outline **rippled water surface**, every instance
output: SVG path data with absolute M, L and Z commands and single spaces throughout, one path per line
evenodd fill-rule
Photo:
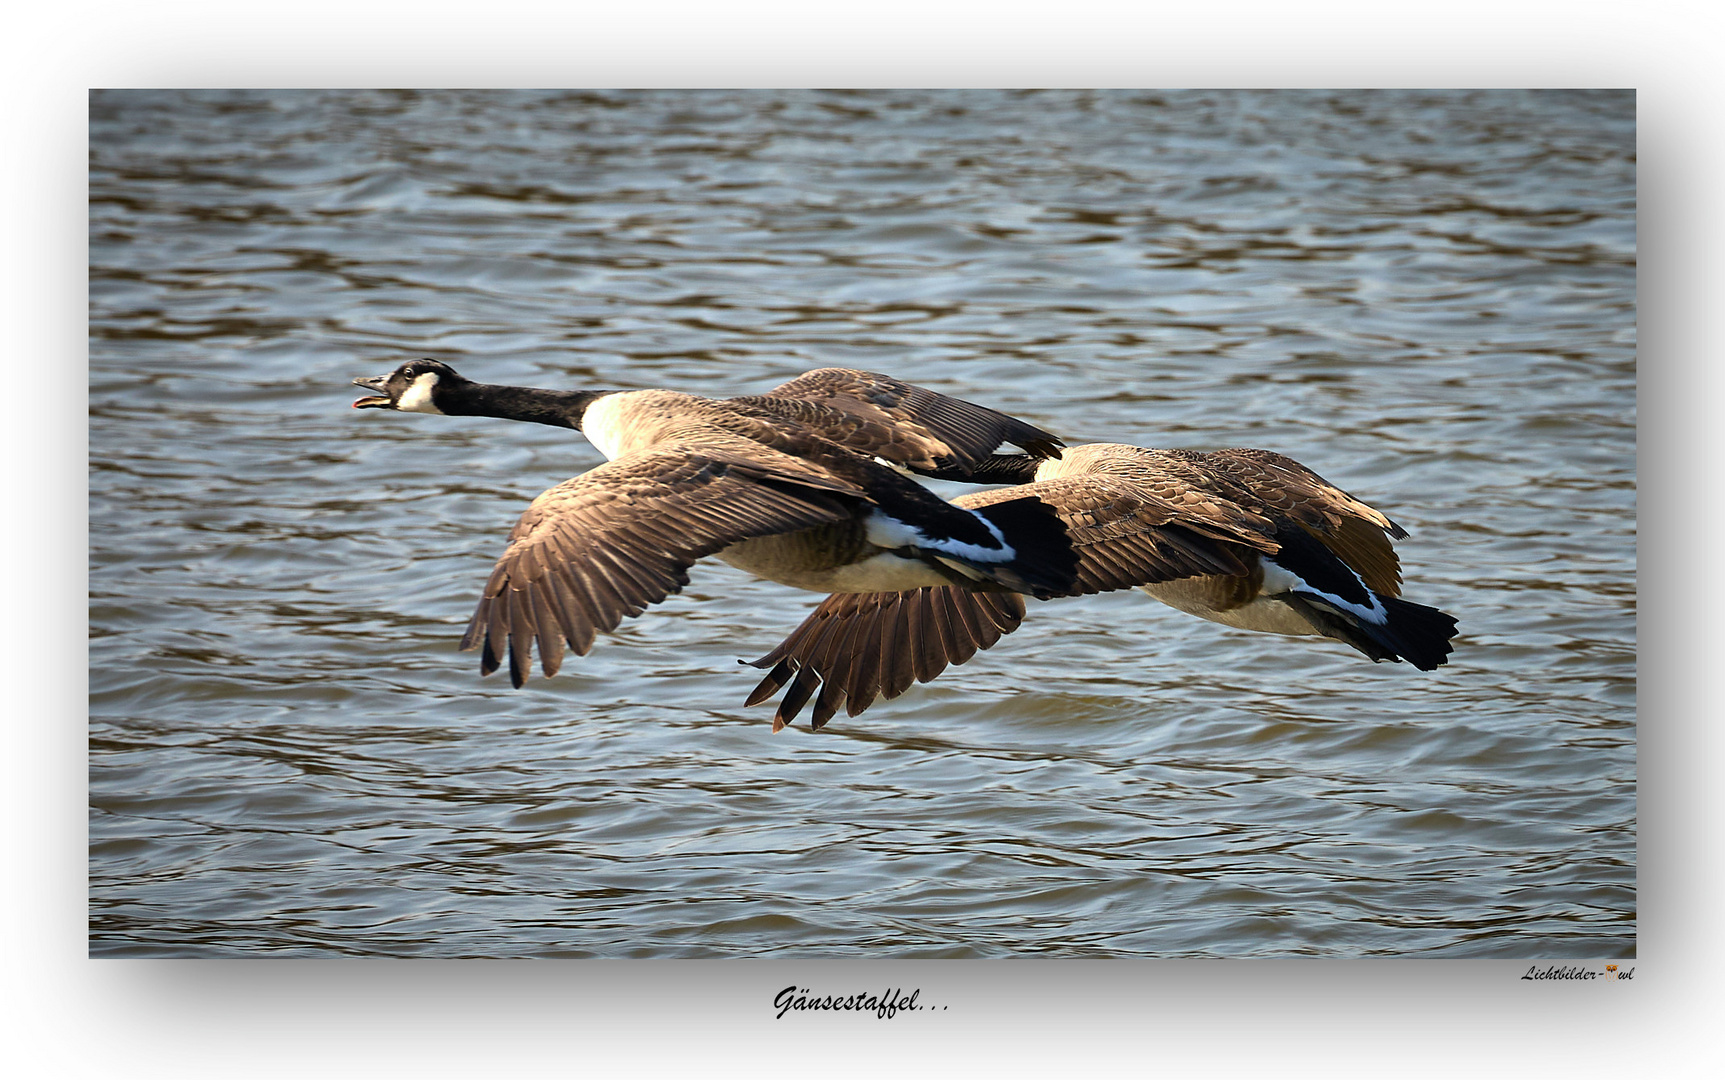
M 91 950 L 102 956 L 1629 956 L 1635 945 L 1635 185 L 1633 96 L 1615 93 L 112 93 L 92 96 L 90 259 Z M 533 495 L 601 460 L 577 434 L 499 421 L 352 411 L 350 381 L 420 355 L 498 384 L 756 393 L 817 365 L 877 369 L 1007 410 L 1076 440 L 1287 452 L 1401 521 L 1407 597 L 1457 614 L 1463 630 L 1451 665 L 1432 674 L 1368 661 L 1341 645 L 1232 632 L 1127 593 L 1033 604 L 1024 629 L 939 680 L 822 731 L 770 732 L 770 709 L 741 707 L 756 674 L 736 663 L 767 651 L 818 598 L 702 563 L 691 588 L 519 692 L 453 648 L 510 526 Z

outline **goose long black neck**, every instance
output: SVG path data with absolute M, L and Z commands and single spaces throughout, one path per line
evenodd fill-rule
M 565 391 L 467 382 L 456 392 L 440 395 L 437 407 L 447 415 L 493 417 L 578 429 L 588 405 L 605 391 Z

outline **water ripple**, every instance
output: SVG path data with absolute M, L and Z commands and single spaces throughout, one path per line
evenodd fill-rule
M 1635 947 L 1635 179 L 1633 95 L 1611 92 L 191 92 L 95 92 L 90 117 L 90 926 L 94 954 L 193 956 L 1628 956 Z M 1402 521 L 1409 596 L 1457 613 L 1463 630 L 1452 666 L 1430 675 L 1364 661 L 1340 647 L 1238 634 L 1121 594 L 1035 605 L 1026 628 L 937 682 L 824 731 L 771 734 L 735 660 L 763 654 L 815 601 L 720 566 L 550 679 L 513 692 L 453 648 L 509 525 L 538 491 L 601 460 L 581 438 L 527 426 L 353 412 L 348 380 L 422 354 L 499 383 L 756 392 L 816 365 L 881 369 L 1005 409 L 1079 440 L 1274 448 L 1294 455 Z

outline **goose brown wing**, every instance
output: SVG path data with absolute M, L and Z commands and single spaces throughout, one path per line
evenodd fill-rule
M 1064 476 L 1023 486 L 965 494 L 952 501 L 968 510 L 1031 494 L 1052 507 L 1067 527 L 1072 546 L 1079 558 L 1078 581 L 1072 595 L 1090 594 L 1202 575 L 1245 575 L 1250 569 L 1245 561 L 1253 552 L 1274 553 L 1279 546 L 1267 535 L 1274 530 L 1270 521 L 1223 499 L 1188 498 L 1184 486 L 1101 474 Z
M 780 468 L 721 449 L 672 445 L 624 456 L 556 486 L 536 498 L 514 528 L 460 645 L 463 649 L 482 648 L 482 674 L 496 670 L 507 652 L 512 682 L 517 688 L 527 679 L 535 641 L 546 677 L 559 670 L 564 641 L 580 656 L 589 652 L 596 633 L 607 632 L 688 584 L 688 569 L 697 561 L 743 539 L 790 532 L 847 518 L 855 506 L 855 490 L 838 481 L 790 468 Z
M 840 368 L 812 370 L 762 396 L 733 399 L 739 403 L 806 424 L 833 442 L 931 476 L 962 481 L 1004 443 L 1014 443 L 1035 458 L 1058 457 L 1062 441 L 1053 434 L 998 411 L 876 373 Z
M 754 706 L 790 684 L 774 717 L 775 732 L 791 721 L 818 688 L 812 723 L 818 730 L 843 706 L 851 717 L 859 714 L 878 697 L 889 699 L 988 648 L 1020 625 L 1024 612 L 1022 599 L 1012 594 L 988 594 L 948 587 L 893 593 L 829 595 L 777 648 L 751 665 L 771 669 L 745 702 Z M 1079 565 L 1075 596 L 1203 575 L 1243 576 L 1251 571 L 1247 562 L 1255 552 L 1274 553 L 1279 546 L 1265 534 L 1274 527 L 1268 520 L 1223 500 L 1175 501 L 1153 483 L 1091 473 L 965 495 L 953 501 L 970 509 L 1033 494 L 1054 508 L 1066 524 Z
M 961 664 L 1018 627 L 1024 615 L 1023 597 L 1014 593 L 977 593 L 949 585 L 902 592 L 830 594 L 778 647 L 751 665 L 771 669 L 746 700 L 748 707 L 768 699 L 789 681 L 791 685 L 775 714 L 774 732 L 791 722 L 818 688 L 810 724 L 818 731 L 843 706 L 851 717 L 862 713 L 879 695 L 891 700 L 915 682 L 929 682 L 952 664 Z
M 1295 520 L 1354 570 L 1374 591 L 1393 597 L 1400 596 L 1399 561 L 1390 540 L 1406 538 L 1406 531 L 1379 511 L 1338 488 L 1298 462 L 1272 451 L 1234 448 L 1194 456 L 1245 486 L 1265 506 Z

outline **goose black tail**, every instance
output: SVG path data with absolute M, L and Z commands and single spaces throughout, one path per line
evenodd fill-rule
M 1363 623 L 1376 634 L 1381 643 L 1418 669 L 1430 671 L 1447 663 L 1452 649 L 1451 640 L 1456 633 L 1458 624 L 1454 617 L 1438 609 L 1389 597 L 1378 597 L 1389 615 L 1383 628 Z
M 1377 624 L 1327 603 L 1323 598 L 1295 590 L 1280 597 L 1302 613 L 1324 635 L 1344 641 L 1375 661 L 1406 661 L 1421 670 L 1432 670 L 1447 663 L 1452 650 L 1451 639 L 1457 631 L 1457 620 L 1441 610 L 1374 593 L 1387 614 L 1385 623 Z

